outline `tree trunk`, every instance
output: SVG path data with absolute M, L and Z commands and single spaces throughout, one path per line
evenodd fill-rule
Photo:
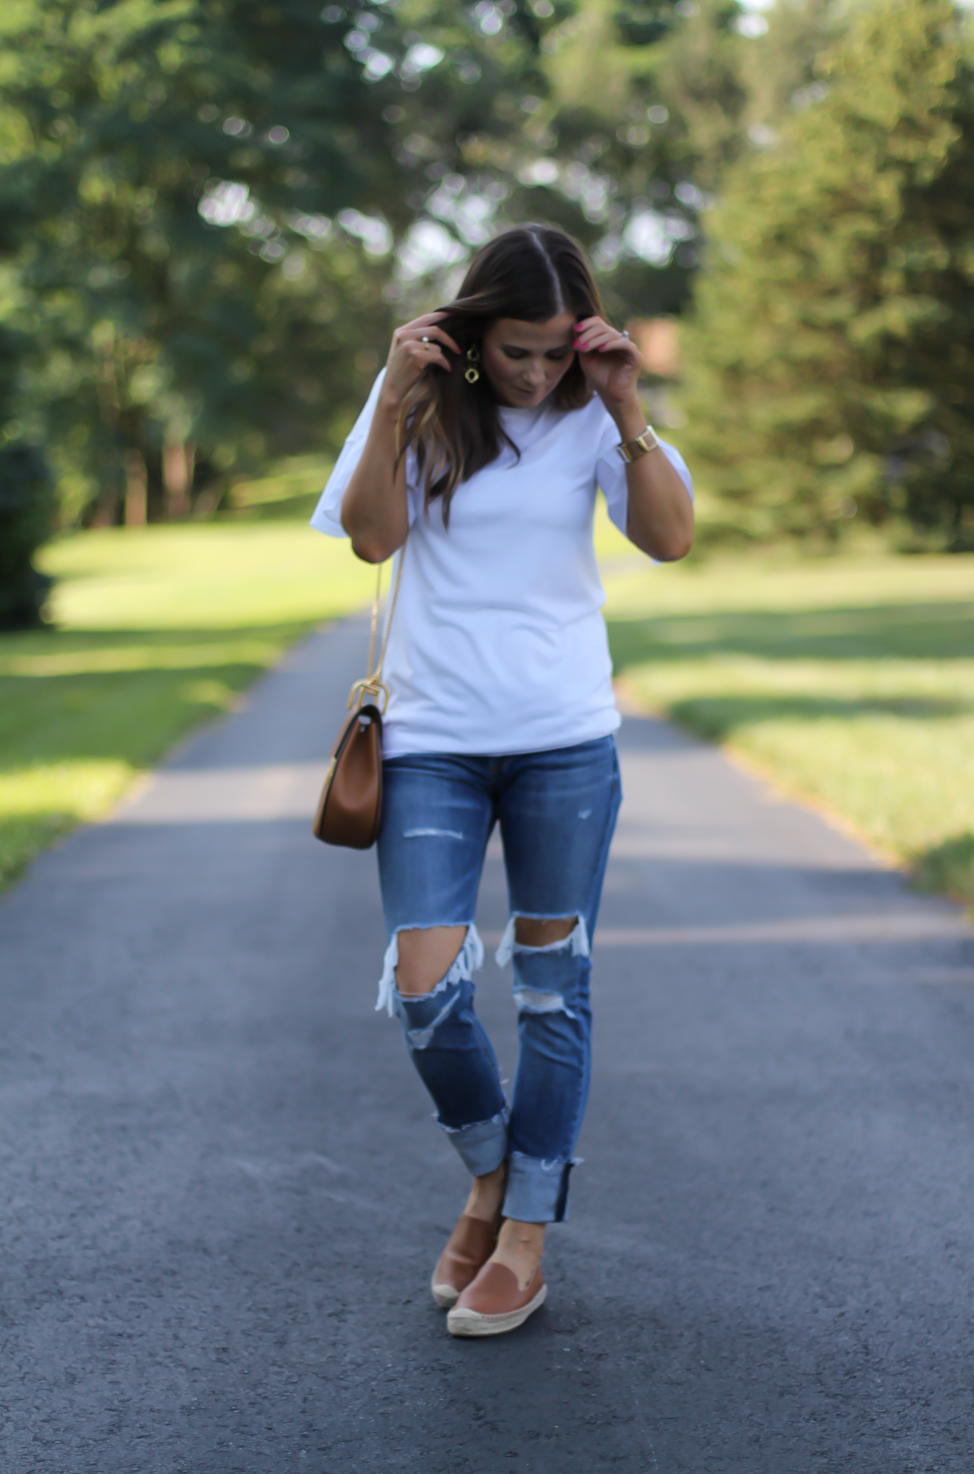
M 192 485 L 195 449 L 192 442 L 175 441 L 166 445 L 163 450 L 162 462 L 163 478 L 166 496 L 166 520 L 179 520 L 187 516 L 190 508 L 190 490 Z
M 147 484 L 148 480 L 146 463 L 142 452 L 137 449 L 131 449 L 126 455 L 125 463 L 126 477 L 125 512 L 125 526 L 143 526 L 147 520 Z

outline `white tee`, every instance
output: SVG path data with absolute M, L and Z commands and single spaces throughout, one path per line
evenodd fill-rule
M 562 413 L 546 402 L 535 408 L 499 408 L 503 427 L 520 449 L 520 460 L 505 445 L 495 461 L 459 485 L 451 501 L 449 529 L 444 529 L 441 498 L 434 499 L 425 515 L 414 457 L 406 462 L 410 530 L 383 677 L 391 692 L 383 733 L 384 756 L 423 752 L 494 755 L 565 747 L 607 735 L 619 725 L 611 684 L 612 667 L 601 609 L 605 598 L 592 545 L 596 487 L 602 487 L 611 520 L 624 533 L 627 519 L 625 465 L 617 452 L 619 430 L 596 395 L 581 409 Z M 366 442 L 384 373 L 383 369 L 344 446 L 310 523 L 328 536 L 346 536 L 340 522 L 341 500 Z M 678 451 L 662 446 L 692 496 L 691 477 Z

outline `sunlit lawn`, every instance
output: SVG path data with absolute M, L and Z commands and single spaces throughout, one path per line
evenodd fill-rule
M 312 532 L 305 522 L 272 521 L 192 525 L 92 532 L 60 541 L 46 550 L 40 562 L 58 578 L 53 604 L 56 630 L 0 636 L 0 883 L 11 878 L 38 849 L 78 821 L 102 813 L 139 772 L 154 764 L 179 737 L 203 720 L 221 712 L 263 670 L 274 663 L 292 641 L 323 620 L 367 603 L 375 576 L 341 544 Z
M 819 561 L 749 557 L 650 569 L 636 563 L 623 540 L 604 535 L 601 549 L 606 576 L 610 640 L 617 672 L 631 697 L 702 736 L 726 743 L 754 761 L 788 791 L 822 801 L 887 856 L 913 863 L 925 883 L 974 902 L 974 556 L 916 558 L 876 555 Z
M 748 756 L 788 791 L 822 801 L 888 855 L 915 863 L 926 882 L 974 901 L 974 557 L 910 558 L 880 555 L 817 560 L 748 557 L 653 568 L 600 518 L 598 539 L 608 595 L 607 613 L 614 659 L 630 698 Z M 182 734 L 221 711 L 296 638 L 327 618 L 368 603 L 374 575 L 342 545 L 311 532 L 304 521 L 280 519 L 89 533 L 52 545 L 41 561 L 57 577 L 54 631 L 0 637 L 0 881 L 9 880 L 40 847 L 76 822 L 102 813 L 138 773 L 155 763 Z

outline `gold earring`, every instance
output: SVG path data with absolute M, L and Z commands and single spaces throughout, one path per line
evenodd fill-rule
M 468 348 L 466 356 L 469 365 L 465 371 L 464 376 L 467 382 L 472 385 L 478 381 L 480 376 L 478 365 L 480 361 L 480 351 L 476 344 L 471 344 Z

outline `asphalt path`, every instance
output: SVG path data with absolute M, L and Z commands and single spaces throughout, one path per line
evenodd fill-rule
M 372 1012 L 383 947 L 374 856 L 326 849 L 310 837 L 310 813 L 334 725 L 364 655 L 364 627 L 355 621 L 310 639 L 255 688 L 238 712 L 196 738 L 109 819 L 48 852 L 0 905 L 0 1469 L 3 1474 L 212 1474 L 495 1474 L 500 1471 L 651 1474 L 969 1474 L 974 1464 L 971 1267 L 974 1257 L 974 934 L 950 904 L 920 895 L 815 814 L 778 799 L 715 752 L 656 722 L 627 718 L 620 735 L 626 794 L 594 950 L 596 1070 L 568 1222 L 549 1231 L 547 1306 L 516 1334 L 487 1341 L 453 1341 L 427 1291 L 429 1273 L 465 1195 L 462 1170 L 408 1062 L 396 1024 Z M 516 1040 L 510 980 L 488 957 L 478 1003 L 510 1075 Z M 495 941 L 506 922 L 501 854 L 492 841 L 477 920 Z

